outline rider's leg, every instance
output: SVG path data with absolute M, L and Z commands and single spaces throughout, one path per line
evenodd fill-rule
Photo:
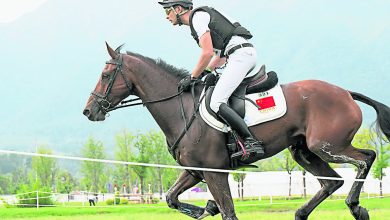
M 218 114 L 226 123 L 239 133 L 239 134 L 244 140 L 244 147 L 245 151 L 249 154 L 252 153 L 256 154 L 260 156 L 264 154 L 264 150 L 260 141 L 256 140 L 252 135 L 243 119 L 232 109 L 226 104 L 224 103 L 222 104 L 221 104 L 219 109 Z M 245 153 L 242 151 L 239 152 L 232 155 L 232 159 L 240 157 Z
M 228 99 L 243 80 L 248 72 L 256 65 L 257 56 L 256 49 L 249 47 L 236 50 L 229 58 L 223 73 L 217 83 L 213 92 L 210 103 L 210 108 L 226 121 L 226 123 L 239 133 L 244 139 L 245 150 L 252 151 L 254 147 L 260 154 L 264 153 L 261 143 L 254 138 L 253 137 L 243 119 L 233 110 L 227 105 Z M 236 157 L 242 156 L 243 151 L 238 154 L 235 154 Z

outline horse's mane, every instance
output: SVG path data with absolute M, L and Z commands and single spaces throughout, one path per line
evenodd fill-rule
M 133 56 L 146 62 L 150 64 L 152 64 L 156 65 L 164 70 L 168 73 L 178 78 L 183 78 L 188 75 L 189 75 L 189 71 L 185 69 L 181 68 L 178 68 L 172 65 L 167 63 L 163 60 L 159 58 L 157 59 L 153 59 L 134 52 L 126 51 L 127 55 Z

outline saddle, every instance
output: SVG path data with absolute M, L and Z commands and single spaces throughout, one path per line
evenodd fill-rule
M 245 117 L 245 95 L 250 94 L 263 92 L 268 90 L 276 86 L 278 82 L 277 74 L 273 71 L 266 73 L 265 69 L 265 65 L 262 65 L 260 69 L 257 73 L 250 77 L 246 78 L 242 82 L 233 93 L 231 97 L 229 98 L 228 105 L 234 110 L 243 118 Z M 220 118 L 210 109 L 210 102 L 213 91 L 216 83 L 218 79 L 214 74 L 208 74 L 205 79 L 205 91 L 207 91 L 205 96 L 206 108 L 209 113 L 216 118 Z

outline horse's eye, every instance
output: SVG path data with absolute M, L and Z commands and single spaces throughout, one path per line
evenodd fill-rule
M 110 77 L 109 76 L 108 74 L 102 74 L 102 79 L 106 79 Z

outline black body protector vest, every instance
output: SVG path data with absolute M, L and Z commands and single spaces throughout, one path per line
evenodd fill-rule
M 224 51 L 232 36 L 240 36 L 249 39 L 253 37 L 251 33 L 245 28 L 241 26 L 238 22 L 232 23 L 224 16 L 219 12 L 213 8 L 205 6 L 194 9 L 191 13 L 189 20 L 191 30 L 191 34 L 198 44 L 199 46 L 199 37 L 196 32 L 193 26 L 192 19 L 195 12 L 200 11 L 204 11 L 210 14 L 210 22 L 208 26 L 210 30 L 213 46 L 216 49 L 222 50 L 221 57 L 225 56 L 224 55 Z

